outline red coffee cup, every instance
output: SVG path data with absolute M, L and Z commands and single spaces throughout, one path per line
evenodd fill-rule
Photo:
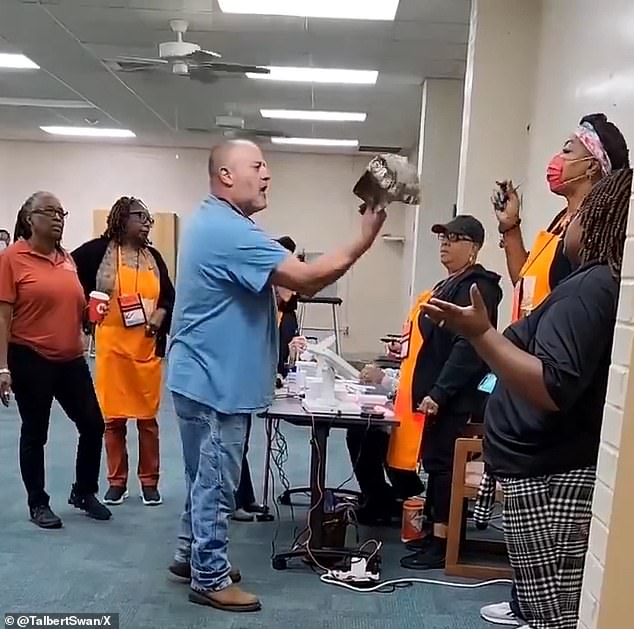
M 89 321 L 92 323 L 99 323 L 103 321 L 108 310 L 108 305 L 110 298 L 108 294 L 98 291 L 92 291 L 89 296 L 88 311 L 89 309 Z

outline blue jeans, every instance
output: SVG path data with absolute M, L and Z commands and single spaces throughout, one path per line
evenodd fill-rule
M 175 393 L 173 397 L 181 436 L 186 477 L 187 495 L 185 506 L 181 519 L 175 561 L 191 563 L 192 588 L 203 591 L 224 589 L 232 583 L 229 577 L 231 567 L 228 558 L 228 533 L 229 519 L 234 509 L 234 496 L 239 483 L 249 414 L 223 415 L 206 406 Z

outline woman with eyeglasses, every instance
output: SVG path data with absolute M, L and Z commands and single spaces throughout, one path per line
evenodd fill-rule
M 45 464 L 44 449 L 47 439 L 52 401 L 56 399 L 66 414 L 76 425 L 79 435 L 76 462 L 76 476 L 68 502 L 96 520 L 108 520 L 112 513 L 96 499 L 101 458 L 104 424 L 88 366 L 84 358 L 81 331 L 86 308 L 86 301 L 73 259 L 60 245 L 67 214 L 56 197 L 48 192 L 37 192 L 27 199 L 18 214 L 14 243 L 4 250 L 0 258 L 0 399 L 5 406 L 9 405 L 11 389 L 14 393 L 21 420 L 19 452 L 21 474 L 28 495 L 29 519 L 41 528 L 53 529 L 62 527 L 62 521 L 51 509 L 45 487 Z
M 104 319 L 95 326 L 95 342 L 96 355 L 95 376 L 97 395 L 106 423 L 105 438 L 109 487 L 104 498 L 106 504 L 119 505 L 128 497 L 128 456 L 126 443 L 127 419 L 136 419 L 139 442 L 138 473 L 143 503 L 147 505 L 157 505 L 163 502 L 158 489 L 160 460 L 159 453 L 159 428 L 156 420 L 160 402 L 162 374 L 161 358 L 165 356 L 166 342 L 174 301 L 174 288 L 161 254 L 149 244 L 148 236 L 154 222 L 147 207 L 141 200 L 123 196 L 113 206 L 108 216 L 106 232 L 100 237 L 86 243 L 73 252 L 85 296 L 96 290 L 109 296 L 109 306 Z
M 401 423 L 391 434 L 387 459 L 389 467 L 402 473 L 415 470 L 420 450 L 422 454 L 422 465 L 428 476 L 425 511 L 428 534 L 423 540 L 407 546 L 413 553 L 400 560 L 404 568 L 425 570 L 444 567 L 455 442 L 463 433 L 468 422 L 481 420 L 484 395 L 478 391 L 478 385 L 487 372 L 486 366 L 466 338 L 434 323 L 424 313 L 424 306 L 433 296 L 458 305 L 470 304 L 469 289 L 474 282 L 482 292 L 488 317 L 494 327 L 497 323 L 497 313 L 502 294 L 499 275 L 486 269 L 476 261 L 485 239 L 485 232 L 481 223 L 473 216 L 460 214 L 445 224 L 433 225 L 432 230 L 440 239 L 440 261 L 447 271 L 447 277 L 430 290 L 420 295 L 409 316 L 401 340 L 402 357 L 394 410 Z

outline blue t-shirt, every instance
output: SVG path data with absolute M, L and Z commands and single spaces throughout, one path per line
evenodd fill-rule
M 270 404 L 273 395 L 278 357 L 278 334 L 274 293 L 270 280 L 272 272 L 290 253 L 268 236 L 248 218 L 223 200 L 210 196 L 191 217 L 181 239 L 176 286 L 176 301 L 173 316 L 168 362 L 167 386 L 172 391 L 226 414 L 246 413 L 263 409 Z

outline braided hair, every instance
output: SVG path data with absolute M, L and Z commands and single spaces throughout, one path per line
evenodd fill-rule
M 608 264 L 611 271 L 616 278 L 620 277 L 628 216 L 632 191 L 632 179 L 633 171 L 629 168 L 615 171 L 598 182 L 593 188 L 584 201 L 580 209 L 580 222 L 583 232 L 580 256 L 582 263 L 597 261 Z
M 112 207 L 108 215 L 106 229 L 102 236 L 121 245 L 125 236 L 126 228 L 132 207 L 135 204 L 145 207 L 142 201 L 133 197 L 123 196 L 116 201 Z
M 31 226 L 27 220 L 39 197 L 48 193 L 39 190 L 28 197 L 19 210 L 14 231 L 14 242 L 15 242 L 21 239 L 27 240 L 31 238 L 32 232 Z

